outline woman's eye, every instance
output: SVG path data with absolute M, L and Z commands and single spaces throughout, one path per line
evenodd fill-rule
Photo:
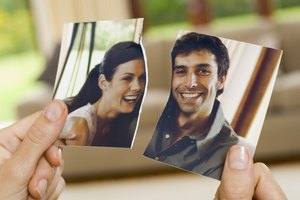
M 146 82 L 146 75 L 143 75 L 140 77 L 140 81 L 145 82 Z
M 122 80 L 129 81 L 133 80 L 132 79 L 132 77 L 130 76 L 126 76 L 122 78 Z

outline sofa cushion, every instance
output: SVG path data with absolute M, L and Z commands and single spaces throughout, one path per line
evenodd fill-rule
M 297 71 L 288 73 L 289 74 L 282 74 L 277 78 L 273 91 L 269 107 L 269 109 L 276 110 L 281 110 L 279 111 L 285 110 L 300 109 L 300 70 Z
M 279 26 L 279 32 L 281 36 L 283 53 L 282 64 L 281 66 L 283 71 L 287 73 L 288 72 L 294 71 L 296 70 L 300 70 L 300 61 L 299 57 L 300 41 L 299 43 L 300 37 L 299 39 L 300 31 L 300 20 L 296 20 L 298 21 L 279 23 L 278 28 Z

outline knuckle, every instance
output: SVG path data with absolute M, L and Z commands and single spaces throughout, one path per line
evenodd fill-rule
M 250 187 L 246 186 L 247 185 L 243 185 L 238 187 L 236 186 L 232 187 L 228 187 L 227 190 L 227 194 L 229 194 L 230 198 L 228 199 L 235 200 L 248 200 L 250 195 L 252 198 L 252 193 L 254 193 L 250 191 Z
M 46 160 L 44 157 L 40 162 L 39 162 L 34 175 L 33 176 L 40 178 L 38 179 L 42 178 L 46 178 L 48 181 L 49 183 L 52 180 L 56 173 L 56 168 L 51 166 Z
M 27 136 L 30 141 L 34 144 L 38 145 L 40 142 L 41 141 L 45 140 L 46 139 L 50 139 L 48 132 L 48 129 L 44 126 L 40 125 L 42 124 L 34 123 L 29 132 Z

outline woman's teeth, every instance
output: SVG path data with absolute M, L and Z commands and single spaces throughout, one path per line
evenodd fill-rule
M 125 96 L 124 99 L 128 101 L 132 101 L 137 99 L 137 96 L 136 95 L 133 95 L 129 96 Z

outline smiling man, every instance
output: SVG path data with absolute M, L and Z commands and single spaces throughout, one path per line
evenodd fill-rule
M 220 179 L 225 160 L 226 154 L 230 147 L 236 144 L 240 144 L 252 149 L 243 138 L 237 135 L 225 118 L 220 103 L 217 98 L 224 90 L 224 86 L 229 66 L 229 58 L 226 46 L 222 42 L 219 38 L 192 32 L 182 36 L 177 40 L 171 53 L 172 59 L 172 80 L 170 97 L 157 125 L 155 132 L 144 154 L 146 156 L 179 168 L 208 176 L 213 178 Z

